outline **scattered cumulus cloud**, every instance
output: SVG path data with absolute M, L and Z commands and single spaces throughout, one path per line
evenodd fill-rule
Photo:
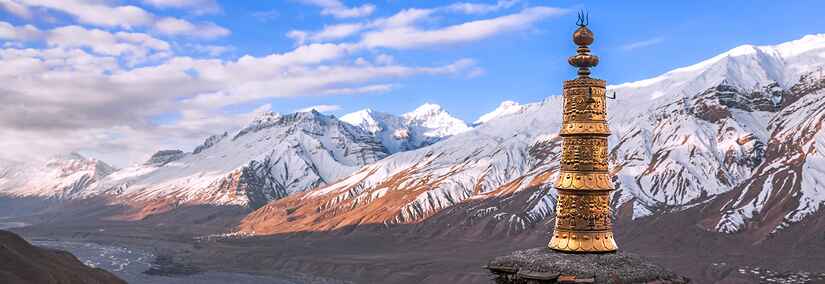
M 529 28 L 536 22 L 552 16 L 562 15 L 566 10 L 546 7 L 536 7 L 528 8 L 517 13 L 494 18 L 467 22 L 434 30 L 424 30 L 413 27 L 400 27 L 368 32 L 363 35 L 362 44 L 372 48 L 379 47 L 406 49 L 426 46 L 441 45 L 476 41 L 506 32 L 522 30 Z
M 452 4 L 446 7 L 445 9 L 450 11 L 463 13 L 468 14 L 476 14 L 474 15 L 486 14 L 500 11 L 501 10 L 513 7 L 521 1 L 517 0 L 501 0 L 494 4 L 470 3 L 463 2 Z
M 184 35 L 194 37 L 210 39 L 227 36 L 231 33 L 229 30 L 212 23 L 204 23 L 197 25 L 185 20 L 175 18 L 167 17 L 158 21 L 155 25 L 156 30 L 161 33 L 169 35 Z
M 204 39 L 217 39 L 231 34 L 230 30 L 192 16 L 185 19 L 155 14 L 135 5 L 143 5 L 154 11 L 166 9 L 205 9 L 191 13 L 218 13 L 221 9 L 215 0 L 146 0 L 131 2 L 88 0 L 0 0 L 0 9 L 20 19 L 20 23 L 0 22 L 0 95 L 0 148 L 6 149 L 0 159 L 11 155 L 34 156 L 79 151 L 121 166 L 138 161 L 162 147 L 189 150 L 209 135 L 241 127 L 259 112 L 272 110 L 269 101 L 279 98 L 311 96 L 349 96 L 391 92 L 399 86 L 399 80 L 416 76 L 473 77 L 484 75 L 484 69 L 472 58 L 461 58 L 442 64 L 403 64 L 393 56 L 406 49 L 475 41 L 510 32 L 530 29 L 540 21 L 566 12 L 557 8 L 533 7 L 447 26 L 438 26 L 439 12 L 481 15 L 515 9 L 517 1 L 500 1 L 494 4 L 462 4 L 426 9 L 404 9 L 390 16 L 367 19 L 375 10 L 373 5 L 349 6 L 334 0 L 298 0 L 322 8 L 321 14 L 349 21 L 328 24 L 316 31 L 292 30 L 289 36 L 297 43 L 294 48 L 269 54 L 228 58 L 225 54 L 236 51 L 232 45 L 204 43 Z M 57 21 L 38 27 L 50 14 L 67 16 L 69 23 Z M 320 105 L 310 107 L 322 112 L 341 110 L 339 105 Z M 244 109 L 255 105 L 262 107 L 242 113 L 227 112 L 240 106 Z M 278 15 L 274 10 L 258 16 L 269 19 Z M 158 117 L 174 117 L 161 123 L 156 122 Z
M 160 8 L 166 8 L 185 9 L 193 12 L 196 14 L 208 14 L 219 13 L 222 9 L 218 3 L 214 0 L 143 0 L 143 2 L 152 6 Z
M 107 28 L 120 28 L 130 30 L 138 28 L 148 28 L 167 35 L 184 35 L 210 39 L 229 35 L 230 31 L 213 23 L 207 22 L 196 24 L 183 19 L 168 17 L 159 17 L 139 7 L 131 5 L 124 5 L 120 6 L 110 5 L 105 2 L 90 0 L 0 0 L 4 9 L 11 11 L 20 11 L 34 7 L 47 9 L 67 14 L 75 18 L 79 23 Z M 191 1 L 201 2 L 197 0 L 152 0 L 161 3 L 187 3 Z M 21 14 L 12 12 L 16 15 L 25 15 L 25 13 Z M 16 7 L 11 10 L 8 7 Z
M 191 49 L 198 53 L 204 54 L 213 57 L 217 57 L 233 51 L 236 49 L 232 46 L 218 45 L 190 44 L 186 44 L 186 47 Z
M 28 41 L 39 39 L 42 35 L 41 31 L 35 27 L 31 25 L 27 25 L 18 27 L 6 22 L 0 22 L 0 39 L 5 40 Z
M 322 30 L 311 34 L 301 31 L 296 30 L 290 31 L 287 35 L 299 44 L 303 44 L 308 41 L 315 42 L 321 42 L 340 39 L 348 37 L 358 33 L 364 28 L 364 25 L 359 23 L 352 23 L 348 24 L 341 24 L 325 26 Z
M 431 9 L 409 9 L 403 10 L 391 16 L 362 23 L 352 23 L 329 25 L 318 31 L 309 31 L 293 30 L 287 33 L 287 37 L 293 39 L 298 45 L 310 42 L 326 42 L 349 38 L 360 35 L 359 45 L 366 48 L 382 48 L 405 49 L 477 41 L 507 32 L 530 29 L 535 23 L 548 18 L 565 14 L 567 10 L 550 7 L 538 7 L 526 8 L 518 12 L 493 18 L 471 21 L 444 27 L 425 29 L 418 27 L 418 23 L 431 19 L 434 14 L 444 11 L 452 11 L 459 10 L 466 13 L 479 13 L 483 10 L 488 11 L 498 10 L 515 5 L 516 1 L 501 1 L 494 5 L 460 3 L 449 6 Z
M 14 0 L 0 0 L 0 9 L 4 10 L 18 17 L 25 19 L 31 19 L 33 14 L 31 10 L 26 6 Z
M 332 16 L 336 18 L 357 18 L 369 16 L 375 11 L 375 6 L 371 4 L 366 4 L 355 7 L 348 7 L 338 0 L 298 0 L 305 4 L 317 6 L 323 9 L 320 14 Z

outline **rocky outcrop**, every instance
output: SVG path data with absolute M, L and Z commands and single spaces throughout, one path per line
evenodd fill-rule
M 204 150 L 209 148 L 216 144 L 228 136 L 228 132 L 224 132 L 222 135 L 213 135 L 207 138 L 204 142 L 204 143 L 198 146 L 193 150 L 193 154 L 197 154 L 203 151 Z
M 536 284 L 551 283 L 657 283 L 661 284 L 670 283 L 689 283 L 689 279 L 678 275 L 664 268 L 637 255 L 622 252 L 599 254 L 569 254 L 553 251 L 547 248 L 536 248 L 527 250 L 517 251 L 509 255 L 498 257 L 490 261 L 486 267 L 495 277 L 495 283 L 502 284 L 511 284 L 532 283 Z
M 161 150 L 152 155 L 149 160 L 144 165 L 159 166 L 167 165 L 166 164 L 177 160 L 185 156 L 184 152 L 180 150 Z

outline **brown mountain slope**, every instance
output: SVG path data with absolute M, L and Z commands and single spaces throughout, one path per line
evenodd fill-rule
M 101 269 L 95 269 L 86 266 L 68 252 L 40 248 L 30 244 L 20 237 L 10 232 L 0 230 L 0 283 L 14 284 L 19 283 L 57 284 L 84 283 L 88 284 L 105 283 L 127 283 L 112 274 Z

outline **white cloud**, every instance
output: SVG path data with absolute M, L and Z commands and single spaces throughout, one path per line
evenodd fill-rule
M 116 9 L 129 6 L 109 6 L 116 2 L 93 0 L 5 0 L 36 8 L 34 12 L 59 10 L 75 18 L 80 24 L 41 30 L 33 26 L 16 26 L 0 21 L 0 38 L 10 41 L 0 51 L 0 107 L 0 148 L 5 149 L 0 155 L 23 153 L 42 155 L 81 150 L 120 165 L 143 158 L 160 148 L 179 148 L 189 150 L 209 134 L 233 129 L 245 123 L 255 113 L 227 114 L 226 107 L 258 105 L 276 98 L 311 96 L 336 96 L 389 92 L 398 85 L 397 80 L 414 76 L 475 77 L 485 72 L 471 59 L 460 59 L 446 65 L 428 66 L 410 66 L 398 63 L 391 55 L 371 48 L 410 48 L 478 40 L 506 32 L 529 29 L 538 21 L 559 11 L 552 8 L 532 8 L 510 15 L 444 27 L 422 23 L 436 19 L 430 16 L 446 11 L 439 9 L 407 9 L 389 17 L 363 22 L 327 26 L 317 32 L 296 31 L 293 36 L 307 42 L 287 51 L 261 56 L 246 55 L 234 60 L 214 58 L 231 50 L 231 46 L 210 45 L 154 38 L 157 34 L 211 37 L 227 36 L 229 31 L 210 23 L 193 23 L 182 19 L 158 17 L 136 7 L 149 15 L 147 19 L 110 17 L 103 19 L 75 10 L 82 8 L 118 13 Z M 314 1 L 324 9 L 352 9 L 336 1 Z M 410 30 L 409 38 L 394 38 L 392 32 Z M 181 48 L 199 55 L 195 58 L 174 53 Z M 337 43 L 317 43 L 322 41 L 355 38 Z M 154 121 L 159 117 L 170 117 L 160 125 Z M 44 45 L 29 45 L 34 40 Z
M 380 93 L 385 93 L 390 91 L 393 89 L 393 85 L 387 84 L 379 84 L 375 85 L 371 85 L 354 88 L 341 88 L 329 89 L 323 92 L 328 95 L 352 95 L 357 94 Z
M 566 10 L 546 7 L 536 7 L 525 9 L 518 13 L 488 19 L 473 21 L 434 30 L 423 30 L 413 27 L 406 27 L 392 28 L 365 33 L 361 43 L 371 48 L 384 47 L 402 49 L 414 48 L 424 46 L 442 45 L 474 41 L 486 38 L 506 32 L 528 29 L 536 22 L 549 17 L 563 14 Z
M 297 30 L 293 30 L 287 33 L 287 37 L 293 39 L 296 43 L 301 44 L 308 42 L 320 42 L 339 39 L 351 36 L 362 32 L 365 30 L 369 30 L 395 28 L 407 27 L 427 18 L 436 11 L 429 9 L 406 9 L 386 18 L 382 18 L 366 23 L 356 23 L 340 24 L 325 26 L 322 30 L 311 32 Z
M 141 33 L 118 32 L 114 34 L 109 32 L 97 29 L 88 29 L 78 26 L 65 26 L 50 31 L 46 39 L 47 43 L 52 46 L 69 47 L 77 47 L 88 48 L 99 54 L 116 56 L 127 55 L 143 58 L 147 56 L 153 51 L 164 51 L 170 49 L 170 45 L 166 42 Z
M 656 37 L 654 38 L 653 38 L 641 41 L 629 43 L 622 46 L 621 48 L 626 51 L 630 51 L 641 48 L 652 46 L 660 43 L 664 41 L 664 37 Z
M 212 45 L 192 44 L 187 44 L 186 46 L 199 53 L 205 54 L 213 57 L 217 57 L 232 51 L 236 49 L 232 46 Z
M 313 42 L 321 42 L 340 39 L 348 37 L 358 33 L 366 26 L 359 23 L 353 23 L 349 24 L 340 24 L 324 26 L 323 30 L 311 34 L 303 31 L 293 30 L 286 35 L 300 44 L 302 44 L 308 41 Z
M 93 0 L 0 0 L 1 1 L 12 1 L 24 7 L 40 7 L 62 12 L 72 16 L 80 23 L 102 27 L 111 28 L 119 27 L 125 29 L 132 29 L 140 27 L 147 27 L 168 35 L 184 35 L 209 39 L 229 35 L 230 31 L 213 23 L 206 22 L 197 24 L 181 19 L 169 17 L 158 17 L 137 6 L 126 5 L 120 6 L 111 6 L 104 2 Z M 169 2 L 165 0 L 152 0 L 162 2 Z
M 22 4 L 17 2 L 17 0 L 0 0 L 0 9 L 2 9 L 21 18 L 28 19 L 32 19 L 32 13 L 29 8 Z
M 445 66 L 423 67 L 397 65 L 389 62 L 384 65 L 353 65 L 339 60 L 358 50 L 353 44 L 315 44 L 299 47 L 291 51 L 261 57 L 245 56 L 235 60 L 203 59 L 172 57 L 149 66 L 126 68 L 118 63 L 118 57 L 133 53 L 132 48 L 165 49 L 166 45 L 139 33 L 115 33 L 71 26 L 43 32 L 51 42 L 48 49 L 16 48 L 0 49 L 0 93 L 8 95 L 0 97 L 0 136 L 5 137 L 0 143 L 7 150 L 0 155 L 35 154 L 47 155 L 71 151 L 83 151 L 119 165 L 142 158 L 160 148 L 190 148 L 213 132 L 233 129 L 246 121 L 246 115 L 226 115 L 222 110 L 224 106 L 255 103 L 265 99 L 314 95 L 340 95 L 385 92 L 393 87 L 389 84 L 376 84 L 372 82 L 425 74 L 438 76 L 468 72 L 475 64 L 470 60 L 461 60 Z M 152 122 L 153 117 L 174 114 L 180 118 L 160 126 Z
M 46 31 L 42 31 L 30 25 L 22 26 L 14 26 L 5 22 L 0 22 L 0 39 L 14 40 L 19 42 L 44 41 L 49 47 L 72 48 L 86 48 L 97 54 L 121 57 L 132 64 L 142 62 L 158 52 L 165 52 L 170 50 L 170 46 L 167 42 L 142 33 L 122 32 L 112 33 L 98 29 L 89 29 L 79 26 L 65 26 Z
M 320 104 L 322 105 L 317 105 L 304 108 L 296 110 L 296 112 L 310 112 L 314 110 L 318 112 L 319 112 L 323 113 L 336 111 L 341 109 L 341 106 L 337 105 Z
M 455 3 L 444 8 L 449 11 L 458 12 L 468 14 L 484 14 L 496 12 L 505 9 L 512 7 L 521 1 L 518 0 L 501 0 L 494 4 L 469 3 L 463 2 L 459 3 Z
M 434 14 L 445 11 L 469 13 L 478 13 L 495 11 L 513 6 L 518 1 L 500 1 L 496 4 L 478 4 L 460 3 L 449 6 L 430 9 L 405 9 L 389 17 L 381 18 L 366 23 L 351 23 L 326 26 L 321 30 L 312 32 L 295 30 L 289 32 L 286 36 L 301 44 L 308 42 L 326 42 L 354 36 L 361 33 L 361 45 L 368 48 L 375 48 L 380 47 L 402 49 L 475 41 L 497 35 L 506 32 L 529 29 L 537 22 L 544 19 L 566 13 L 563 9 L 548 7 L 539 7 L 527 8 L 517 13 L 493 18 L 467 22 L 451 26 L 423 30 L 416 25 L 427 20 L 431 20 Z
M 130 28 L 150 25 L 153 21 L 153 15 L 138 7 L 129 5 L 123 6 L 110 6 L 102 4 L 98 1 L 80 0 L 19 0 L 19 3 L 31 7 L 41 7 L 63 12 L 70 15 L 74 16 L 79 22 L 98 26 L 113 27 Z
M 348 7 L 338 0 L 298 0 L 305 4 L 314 5 L 322 8 L 321 15 L 330 15 L 336 18 L 352 18 L 365 17 L 371 15 L 375 10 L 375 6 L 371 4 L 366 4 L 356 7 Z
M 372 23 L 372 26 L 380 28 L 389 28 L 406 27 L 414 24 L 430 17 L 430 16 L 437 11 L 433 9 L 419 9 L 414 8 L 403 10 L 387 18 L 378 19 Z
M 287 33 L 287 37 L 295 41 L 297 45 L 304 45 L 306 42 L 309 35 L 307 32 L 303 31 L 296 30 L 292 30 Z
M 196 25 L 188 21 L 170 17 L 159 19 L 155 24 L 155 28 L 158 32 L 169 35 L 183 35 L 208 39 L 226 36 L 232 33 L 228 30 L 213 23 L 204 23 Z
M 221 12 L 221 8 L 219 4 L 214 0 L 143 0 L 143 2 L 156 7 L 163 8 L 167 8 L 186 9 L 192 11 L 196 14 L 208 14 Z
M 41 31 L 35 27 L 30 25 L 20 26 L 20 27 L 9 24 L 10 23 L 0 21 L 0 40 L 28 41 L 38 40 L 42 35 Z
M 388 65 L 393 64 L 395 63 L 395 59 L 393 56 L 385 54 L 378 54 L 375 59 L 375 63 L 381 65 Z

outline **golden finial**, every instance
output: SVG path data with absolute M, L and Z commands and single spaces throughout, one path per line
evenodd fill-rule
M 578 73 L 579 77 L 589 77 L 590 73 L 589 68 L 597 66 L 599 62 L 599 58 L 597 56 L 590 54 L 590 50 L 588 46 L 594 42 L 594 34 L 587 26 L 589 23 L 589 15 L 582 11 L 578 15 L 577 26 L 580 26 L 573 34 L 573 42 L 578 46 L 576 55 L 572 56 L 568 59 L 569 64 L 575 67 L 579 68 Z

